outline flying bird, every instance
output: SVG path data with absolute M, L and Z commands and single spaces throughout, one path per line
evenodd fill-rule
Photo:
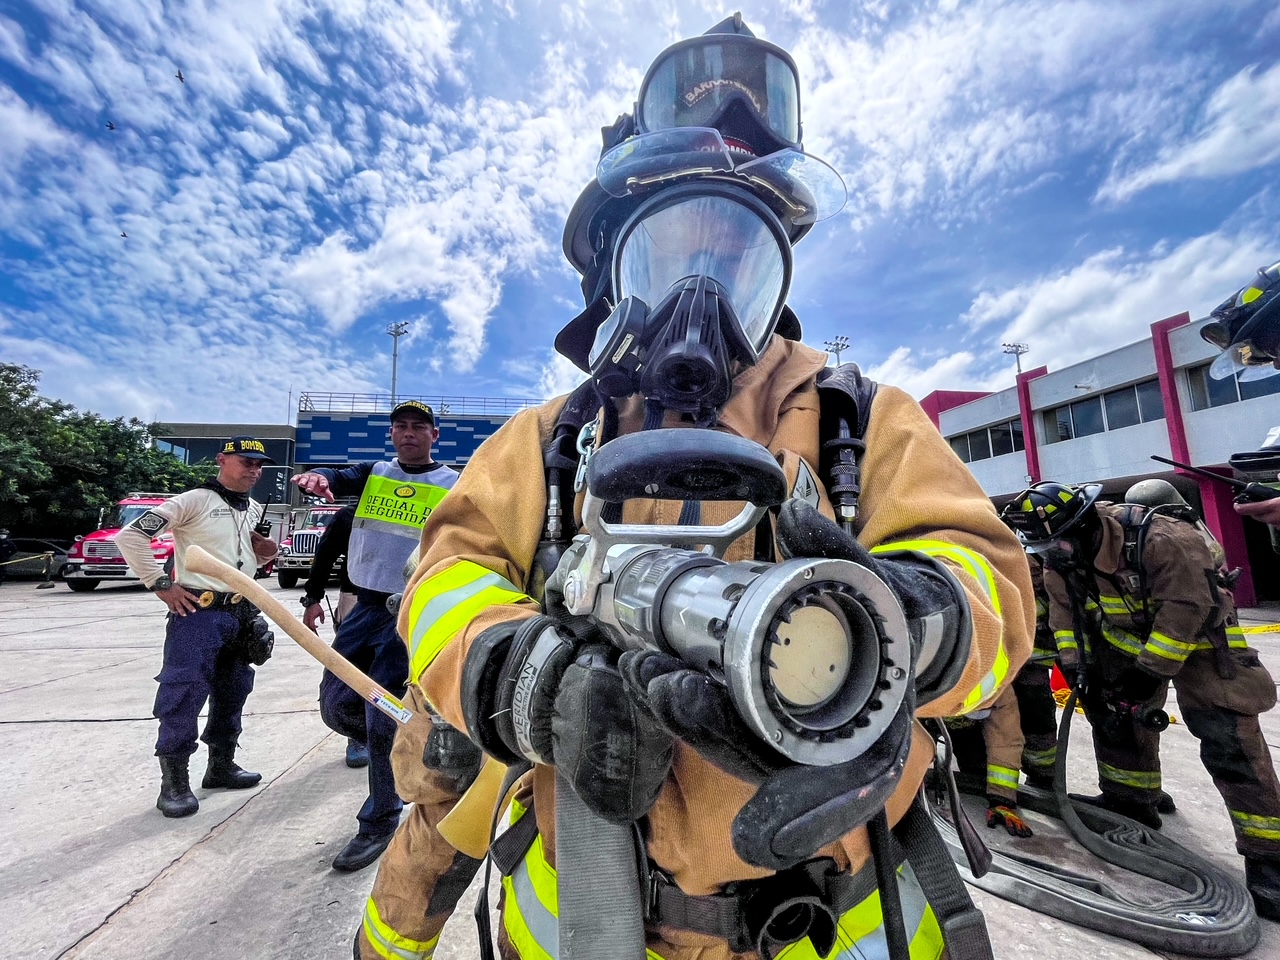
M 122 238 L 126 238 L 127 240 L 127 233 L 123 231 L 122 231 L 120 235 Z
M 180 68 L 175 76 L 180 82 L 185 83 L 185 78 Z
M 106 128 L 112 131 L 116 130 L 116 125 L 111 121 L 106 121 Z

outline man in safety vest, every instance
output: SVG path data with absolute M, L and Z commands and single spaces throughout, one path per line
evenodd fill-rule
M 435 511 L 459 477 L 455 470 L 432 460 L 431 449 L 439 435 L 432 409 L 426 403 L 410 400 L 397 404 L 390 414 L 390 437 L 397 454 L 390 462 L 364 462 L 338 470 L 323 467 L 291 478 L 305 493 L 332 501 L 335 497 L 359 495 L 347 553 L 347 573 L 356 590 L 357 603 L 338 628 L 333 648 L 394 695 L 404 694 L 408 671 L 405 645 L 396 632 L 394 615 L 388 610 L 387 601 L 403 587 L 403 564 L 419 543 L 424 521 Z M 326 670 L 320 685 L 321 715 L 327 725 L 343 735 L 368 744 L 370 759 L 368 767 L 369 795 L 358 814 L 359 832 L 332 861 L 333 869 L 352 872 L 370 864 L 386 849 L 396 831 L 403 805 L 397 791 L 390 758 L 397 725 Z M 316 597 L 305 596 L 302 603 L 309 608 L 319 603 Z
M 1276 685 L 1238 626 L 1233 602 L 1218 588 L 1215 564 L 1203 538 L 1192 525 L 1157 514 L 1141 527 L 1142 505 L 1098 502 L 1101 485 L 1072 486 L 1044 481 L 1017 495 L 1004 513 L 1028 549 L 1044 558 L 1051 621 L 1063 671 L 1073 686 L 1083 662 L 1086 712 L 1092 725 L 1104 806 L 1158 828 L 1160 792 L 1159 737 L 1148 721 L 1152 709 L 1163 705 L 1171 678 L 1187 728 L 1201 743 L 1201 758 L 1225 802 L 1245 864 L 1247 883 L 1260 915 L 1280 919 L 1280 784 L 1257 718 L 1276 704 Z
M 641 953 L 666 960 L 828 954 L 839 942 L 849 955 L 991 956 L 980 915 L 929 903 L 920 862 L 884 866 L 897 881 L 883 896 L 901 907 L 888 934 L 863 823 L 907 820 L 935 749 L 914 717 L 956 715 L 991 704 L 1030 652 L 1033 609 L 1028 572 L 1015 538 L 918 406 L 902 391 L 884 385 L 866 395 L 843 452 L 823 471 L 821 382 L 839 379 L 826 368 L 827 357 L 798 343 L 798 321 L 786 307 L 792 244 L 843 204 L 843 185 L 829 167 L 803 153 L 799 140 L 798 76 L 790 56 L 755 37 L 737 16 L 664 52 L 648 73 L 635 112 L 606 132 L 606 154 L 566 224 L 565 252 L 583 276 L 588 309 L 558 335 L 557 348 L 591 376 L 594 386 L 513 416 L 478 452 L 425 528 L 423 556 L 400 609 L 412 680 L 452 726 L 504 763 L 535 762 L 509 810 L 514 826 L 502 838 L 502 956 L 532 959 L 558 955 L 560 908 L 573 887 L 596 894 L 600 912 L 644 909 Z M 848 764 L 806 765 L 790 761 L 746 727 L 721 685 L 678 659 L 653 648 L 619 655 L 585 619 L 543 614 L 541 548 L 564 516 L 568 534 L 578 531 L 583 498 L 528 474 L 538 462 L 560 471 L 554 445 L 566 424 L 582 449 L 604 457 L 615 440 L 658 426 L 760 443 L 781 466 L 791 497 L 778 512 L 776 540 L 768 523 L 730 545 L 724 560 L 839 557 L 875 571 L 912 637 L 911 652 L 883 667 L 885 689 L 904 683 L 911 693 L 883 724 L 865 718 L 832 730 L 831 739 L 851 736 L 860 721 L 874 749 Z M 605 897 L 609 868 L 586 877 L 556 862 L 558 802 L 571 790 L 597 817 L 616 825 L 638 821 L 648 879 L 644 904 Z M 724 524 L 742 510 L 742 502 L 632 498 L 621 511 L 624 524 Z M 866 608 L 848 609 L 853 649 L 876 649 Z M 548 611 L 573 594 L 562 568 L 548 582 Z M 852 365 L 839 369 L 850 402 L 861 381 Z

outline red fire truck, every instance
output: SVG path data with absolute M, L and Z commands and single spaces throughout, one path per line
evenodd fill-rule
M 102 580 L 136 581 L 137 577 L 132 573 L 113 539 L 122 527 L 130 523 L 147 510 L 167 500 L 173 494 L 136 492 L 128 495 L 109 510 L 104 508 L 99 517 L 99 529 L 77 539 L 68 551 L 68 561 L 64 571 L 64 579 L 71 591 L 82 592 L 94 590 Z M 162 533 L 151 541 L 151 548 L 158 567 L 163 567 L 172 557 L 174 550 L 173 536 L 168 533 Z

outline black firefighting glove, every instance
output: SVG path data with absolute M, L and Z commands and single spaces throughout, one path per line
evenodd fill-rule
M 1033 831 L 1018 812 L 1017 804 L 1003 799 L 992 797 L 989 801 L 989 806 L 986 818 L 986 824 L 990 829 L 1003 825 L 1010 836 L 1021 838 L 1028 838 L 1033 836 Z
M 591 810 L 612 823 L 630 823 L 649 811 L 670 769 L 674 741 L 628 694 L 617 667 L 617 650 L 593 637 L 581 620 L 566 624 L 542 615 L 517 623 L 498 625 L 482 632 L 471 645 L 464 667 L 461 695 L 469 736 L 483 749 L 508 765 L 522 759 L 554 766 Z
M 1115 683 L 1109 686 L 1106 697 L 1109 702 L 1135 704 L 1145 703 L 1156 695 L 1167 680 L 1139 666 L 1135 665 L 1126 668 L 1116 679 Z
M 432 727 L 423 747 L 422 762 L 425 767 L 433 771 L 450 784 L 454 792 L 460 794 L 468 788 L 478 775 L 483 759 L 482 751 L 464 734 L 433 713 L 431 717 Z

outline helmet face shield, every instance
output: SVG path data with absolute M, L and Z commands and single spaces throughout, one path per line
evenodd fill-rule
M 842 210 L 848 194 L 841 176 L 824 161 L 795 150 L 782 150 L 761 158 L 734 157 L 717 129 L 691 127 L 636 136 L 623 142 L 604 154 L 597 165 L 596 178 L 603 191 L 616 198 L 643 195 L 675 182 L 711 178 L 735 180 L 765 199 L 789 227 L 807 225 L 829 218 Z
M 614 288 L 620 301 L 633 296 L 651 307 L 659 303 L 673 286 L 688 277 L 709 277 L 721 285 L 745 336 L 757 358 L 768 342 L 787 294 L 791 275 L 791 249 L 780 223 L 768 208 L 751 194 L 724 184 L 708 192 L 691 187 L 663 192 L 639 208 L 623 229 L 616 248 L 614 266 Z
M 652 65 L 642 85 L 637 108 L 637 120 L 640 131 L 651 132 L 680 127 L 716 126 L 731 106 L 740 104 L 782 145 L 798 147 L 800 140 L 799 80 L 794 61 L 779 48 L 748 36 L 711 35 L 680 42 L 669 49 Z M 745 141 L 742 146 L 749 149 L 755 146 Z

